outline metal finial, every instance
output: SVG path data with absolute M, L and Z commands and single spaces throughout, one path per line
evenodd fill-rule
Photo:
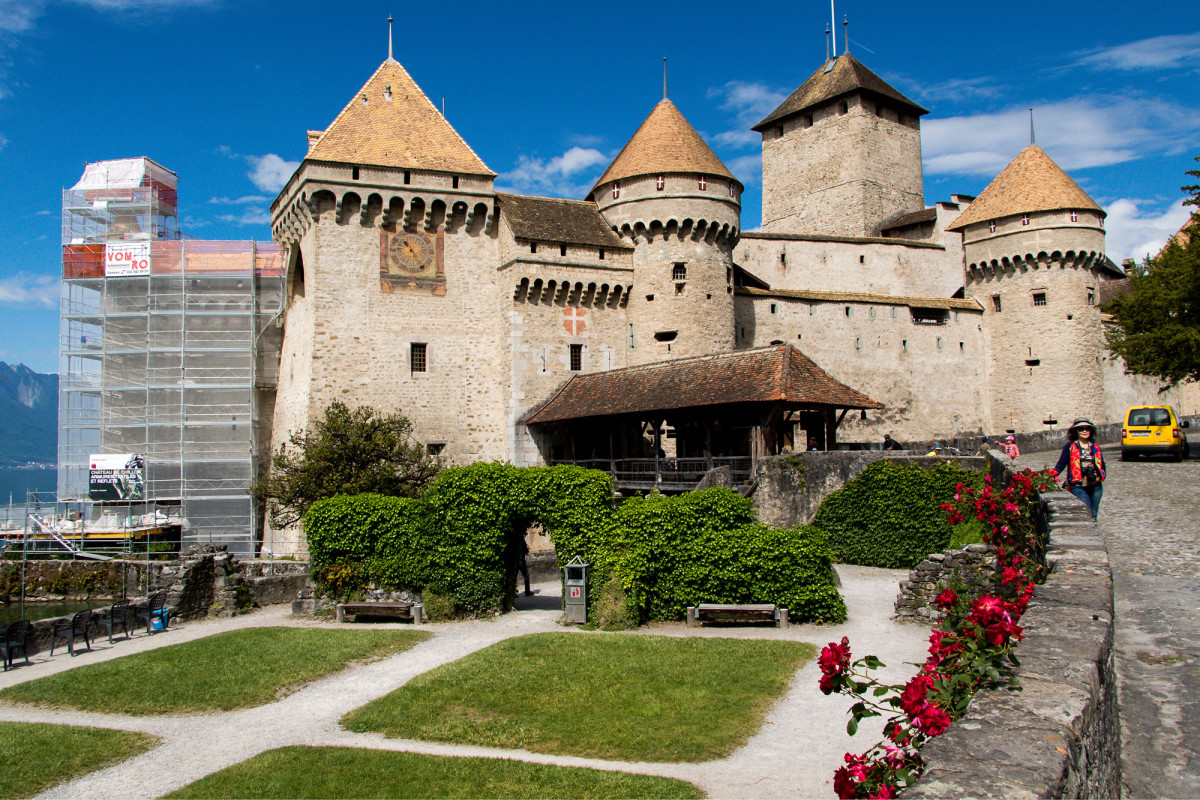
M 834 4 L 834 0 L 830 0 L 831 20 L 830 29 L 832 36 L 832 54 L 835 58 L 837 51 L 836 38 L 836 16 Z
M 668 99 L 667 84 L 667 57 L 664 56 L 662 59 L 663 63 L 663 98 L 664 100 Z
M 844 17 L 843 25 L 844 27 L 844 54 L 849 55 L 848 17 Z
M 831 29 L 829 24 L 827 24 L 825 32 L 826 36 L 825 38 L 826 50 L 826 63 L 831 59 L 831 46 L 830 41 Z
M 392 27 L 393 19 L 390 14 L 387 20 L 388 24 L 388 60 L 394 60 L 393 53 L 393 48 Z
M 1030 114 L 1030 142 L 1031 146 L 1036 144 L 1034 125 L 1034 116 L 1033 109 L 1032 106 L 1029 110 Z

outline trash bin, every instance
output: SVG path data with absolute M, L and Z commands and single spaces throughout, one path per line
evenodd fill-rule
M 567 622 L 572 623 L 583 624 L 587 623 L 587 587 L 589 564 L 584 563 L 580 557 L 576 556 L 564 568 L 565 617 Z
M 165 630 L 169 622 L 169 612 L 165 609 L 152 612 L 151 627 L 152 631 L 158 631 Z

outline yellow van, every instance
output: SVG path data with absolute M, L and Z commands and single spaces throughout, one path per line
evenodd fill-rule
M 1175 462 L 1189 457 L 1190 450 L 1187 437 L 1183 430 L 1189 427 L 1189 421 L 1180 422 L 1173 408 L 1169 406 L 1133 406 L 1128 409 L 1122 431 L 1122 461 L 1128 461 L 1139 456 L 1170 455 Z

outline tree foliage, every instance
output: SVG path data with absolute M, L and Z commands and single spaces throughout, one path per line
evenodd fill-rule
M 416 497 L 443 467 L 440 460 L 427 455 L 424 446 L 411 437 L 412 423 L 399 413 L 382 414 L 369 407 L 350 408 L 340 401 L 333 401 L 310 431 L 295 432 L 273 457 L 268 477 L 252 486 L 251 494 L 266 505 L 273 527 L 284 527 L 299 521 L 311 506 L 319 500 L 340 495 L 377 494 L 395 497 Z
M 1184 381 L 1200 381 L 1200 215 L 1194 215 L 1181 236 L 1177 236 L 1158 254 L 1139 263 L 1126 262 L 1130 291 L 1106 303 L 1103 309 L 1114 317 L 1115 324 L 1108 327 L 1106 334 L 1109 349 L 1124 360 L 1128 373 L 1158 377 L 1170 388 Z M 1183 203 L 1200 208 L 1200 184 L 1181 187 L 1192 196 Z M 1188 170 L 1188 176 L 1200 177 L 1200 170 Z

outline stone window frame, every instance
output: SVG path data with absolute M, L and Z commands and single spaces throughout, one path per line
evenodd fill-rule
M 569 371 L 576 372 L 583 372 L 583 351 L 584 345 L 581 343 L 571 343 L 568 345 L 569 367 Z
M 658 175 L 656 178 L 656 190 L 663 191 L 665 187 L 665 175 Z
M 1002 313 L 1002 303 L 1000 294 L 992 294 L 993 311 L 996 313 Z
M 687 280 L 687 269 L 686 262 L 673 262 L 672 273 L 672 281 L 683 281 Z
M 1086 289 L 1086 301 L 1088 306 L 1095 306 L 1097 297 L 1095 287 L 1089 286 Z
M 430 372 L 429 346 L 427 342 L 414 342 L 409 342 L 409 356 L 410 376 L 422 375 Z
M 613 181 L 611 187 L 612 195 L 612 199 L 619 199 L 620 195 L 620 183 L 617 181 Z
M 698 176 L 698 191 L 707 191 L 707 177 L 703 175 Z
M 1044 307 L 1048 306 L 1048 294 L 1045 289 L 1031 290 L 1032 304 L 1035 307 Z

